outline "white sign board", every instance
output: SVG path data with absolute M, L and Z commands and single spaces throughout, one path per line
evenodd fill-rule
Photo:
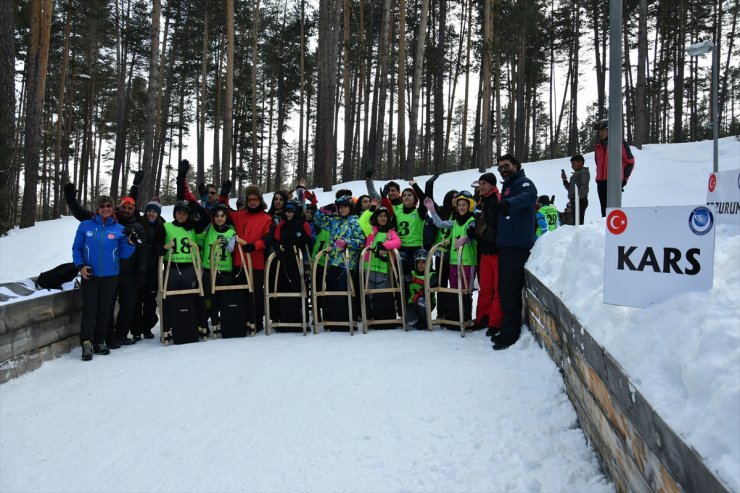
M 724 224 L 740 229 L 740 169 L 711 173 L 709 177 L 707 191 L 707 204 L 713 212 L 717 224 Z
M 715 224 L 713 212 L 707 206 L 671 206 L 663 207 L 611 208 L 607 210 L 605 252 L 604 291 L 603 303 L 639 307 L 646 307 L 665 300 L 681 292 L 710 290 L 713 282 Z

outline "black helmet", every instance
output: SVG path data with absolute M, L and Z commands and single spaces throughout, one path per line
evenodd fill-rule
M 301 209 L 301 205 L 299 201 L 296 199 L 291 199 L 285 203 L 284 210 L 286 211 L 290 211 L 295 212 L 299 209 Z
M 414 262 L 419 261 L 426 261 L 428 255 L 428 251 L 427 250 L 422 248 L 415 251 L 413 256 Z
M 185 200 L 180 200 L 175 203 L 173 212 L 177 212 L 178 210 L 186 212 L 189 214 L 191 213 L 190 206 L 189 208 L 189 203 Z

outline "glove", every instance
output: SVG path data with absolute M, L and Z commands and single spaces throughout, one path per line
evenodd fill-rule
M 432 214 L 436 213 L 433 200 L 429 197 L 427 197 L 423 202 L 428 211 Z
M 248 243 L 243 246 L 243 251 L 246 253 L 250 253 L 255 251 L 256 249 L 254 243 Z
M 627 180 L 623 180 L 622 183 L 622 191 L 624 191 L 624 189 L 627 183 Z
M 336 211 L 336 205 L 334 204 L 330 204 L 328 205 L 323 207 L 319 209 L 323 214 L 330 215 L 334 214 Z
M 376 172 L 376 168 L 375 167 L 371 167 L 366 170 L 366 179 L 372 179 L 373 174 Z
M 388 192 L 388 185 L 383 185 L 385 186 L 381 187 L 380 192 L 381 199 L 383 199 L 387 198 Z
M 205 185 L 206 184 L 202 182 L 198 184 L 197 189 L 198 192 L 201 197 L 202 197 L 208 194 L 208 191 Z
M 504 216 L 508 216 L 509 214 L 510 208 L 510 204 L 507 200 L 503 200 L 499 203 L 498 208 L 498 213 Z
M 77 191 L 74 183 L 70 183 L 65 184 L 63 189 L 65 201 L 68 203 L 74 202 L 76 199 Z
M 376 249 L 379 251 L 386 251 L 387 249 L 383 243 L 384 242 L 378 242 L 376 246 Z
M 455 249 L 457 249 L 469 243 L 469 238 L 465 236 L 458 238 L 455 242 Z
M 279 246 L 275 248 L 275 253 L 278 260 L 283 264 L 288 263 L 286 262 L 290 259 L 287 253 L 283 247 Z
M 345 249 L 347 242 L 343 239 L 339 239 L 334 242 L 336 248 L 341 251 Z
M 229 180 L 227 180 L 222 183 L 220 194 L 222 196 L 228 196 L 232 187 L 232 182 Z
M 219 236 L 218 239 L 219 244 L 224 248 L 225 248 L 228 246 L 229 240 L 224 236 Z
M 190 168 L 190 164 L 188 160 L 184 159 L 180 163 L 178 167 L 178 171 L 177 178 L 180 179 L 185 178 Z
M 134 186 L 138 186 L 143 180 L 144 176 L 144 174 L 142 170 L 140 170 L 135 172 L 133 180 L 133 184 Z

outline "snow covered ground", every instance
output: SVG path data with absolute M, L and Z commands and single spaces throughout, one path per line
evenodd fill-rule
M 461 339 L 457 333 L 438 330 L 430 334 L 379 331 L 353 337 L 330 333 L 307 337 L 287 334 L 164 348 L 152 340 L 119 350 L 82 368 L 78 350 L 0 388 L 0 491 L 224 491 L 245 490 L 268 491 L 611 491 L 579 429 L 556 368 L 526 332 L 519 344 L 501 354 L 492 352 L 488 340 L 480 332 Z M 602 304 L 604 230 L 593 180 L 585 226 L 559 230 L 540 239 L 527 265 L 566 302 L 598 341 L 614 354 L 641 392 L 734 491 L 740 491 L 740 240 L 721 227 L 717 232 L 714 288 L 710 292 L 685 294 L 644 310 Z M 711 161 L 711 141 L 649 146 L 634 153 L 638 164 L 623 197 L 623 206 L 704 204 Z M 0 240 L 0 283 L 29 277 L 69 260 L 76 221 L 68 217 L 15 231 Z M 559 178 L 561 168 L 569 169 L 568 158 L 523 165 L 541 194 L 554 194 L 561 209 L 566 195 Z M 446 174 L 437 181 L 435 195 L 439 200 L 448 188 L 466 189 L 480 175 L 475 169 Z M 720 140 L 720 171 L 740 168 L 740 142 L 733 137 Z M 364 194 L 364 181 L 340 185 Z M 585 154 L 587 163 L 594 177 L 593 154 Z M 320 203 L 329 202 L 332 194 L 319 193 Z M 578 273 L 565 268 L 577 261 Z M 164 208 L 164 217 L 170 219 L 172 207 Z
M 277 334 L 164 348 L 155 340 L 141 342 L 83 364 L 78 349 L 34 372 L 0 386 L 0 492 L 153 491 L 420 491 L 605 492 L 614 490 L 601 473 L 594 454 L 577 424 L 575 412 L 564 391 L 560 373 L 528 333 L 513 350 L 494 354 L 482 332 L 461 339 L 458 331 L 424 332 L 378 331 L 352 337 L 345 333 L 323 333 L 319 335 Z

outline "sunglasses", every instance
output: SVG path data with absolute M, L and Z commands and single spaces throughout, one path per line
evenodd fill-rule
M 217 192 L 215 191 L 209 191 L 208 194 L 213 196 L 217 195 Z

